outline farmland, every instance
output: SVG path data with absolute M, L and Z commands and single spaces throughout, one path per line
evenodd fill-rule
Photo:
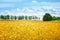
M 49 22 L 37 21 L 26 20 L 28 21 L 25 20 L 13 21 L 6 21 L 2 20 L 4 21 L 0 21 L 0 40 L 60 40 L 60 22 Z

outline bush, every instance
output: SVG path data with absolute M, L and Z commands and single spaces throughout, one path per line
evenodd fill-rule
M 57 17 L 53 16 L 53 18 L 52 16 L 53 20 L 57 20 Z
M 48 13 L 46 13 L 43 17 L 43 21 L 51 21 L 52 20 L 52 16 Z

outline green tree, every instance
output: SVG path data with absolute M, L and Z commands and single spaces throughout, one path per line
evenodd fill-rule
M 2 14 L 1 17 L 2 21 L 4 18 L 4 16 Z
M 13 18 L 15 17 L 11 15 L 11 20 L 15 19 Z
M 1 19 L 1 14 L 0 16 L 0 21 Z
M 53 18 L 52 16 L 53 20 L 57 20 L 57 17 L 53 16 Z
M 35 20 L 35 16 L 32 16 L 32 19 Z
M 27 20 L 27 17 L 29 16 L 25 16 L 25 20 Z
M 24 19 L 24 16 L 22 16 L 22 19 Z
M 60 17 L 56 17 L 58 21 L 59 19 L 60 21 Z
M 5 19 L 9 20 L 9 15 L 7 15 L 6 14 Z
M 14 16 L 16 21 L 17 17 L 17 16 Z
M 32 20 L 32 16 L 29 16 L 29 20 Z
M 35 19 L 38 19 L 37 15 L 36 17 L 35 15 Z
M 22 20 L 23 18 L 23 16 L 18 16 L 18 20 Z
M 43 21 L 51 21 L 52 20 L 52 16 L 48 13 L 46 13 L 43 17 Z

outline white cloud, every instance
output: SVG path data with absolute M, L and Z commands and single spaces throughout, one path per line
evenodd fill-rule
M 59 8 L 49 8 L 51 9 L 48 8 L 43 9 L 45 8 L 25 8 L 21 9 L 17 8 L 16 10 L 10 10 L 12 11 L 6 10 L 3 12 L 1 12 L 1 14 L 5 14 L 6 16 L 6 14 L 13 15 L 18 15 L 16 16 L 21 15 L 25 15 L 23 16 L 28 15 L 28 16 L 31 15 L 29 16 L 34 15 L 40 17 L 41 21 L 43 17 L 43 16 L 47 11 L 49 13 L 53 16 L 60 16 L 59 12 L 60 13 L 60 11 L 57 9 Z M 57 13 L 53 13 L 53 11 L 57 11 L 55 12 Z M 44 11 L 47 10 L 46 12 Z M 51 11 L 49 10 L 53 10 Z
M 32 3 L 39 3 L 35 0 L 32 0 Z

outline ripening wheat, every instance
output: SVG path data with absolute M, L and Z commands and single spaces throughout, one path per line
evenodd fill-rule
M 0 21 L 0 40 L 60 40 L 60 23 L 58 22 L 48 22 L 34 21 L 26 21 L 20 20 L 22 21 Z

